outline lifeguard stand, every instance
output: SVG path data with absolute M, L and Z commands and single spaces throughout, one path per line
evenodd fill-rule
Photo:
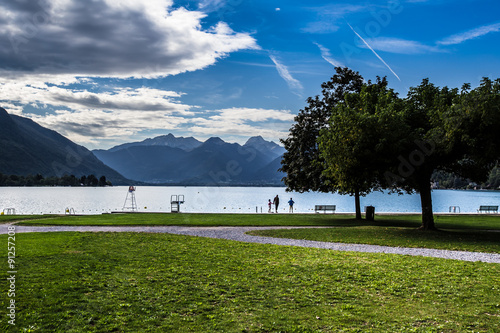
M 129 187 L 125 201 L 122 210 L 130 210 L 133 212 L 137 211 L 137 205 L 135 195 L 136 188 L 133 186 L 129 186 Z
M 67 208 L 69 207 L 65 208 L 65 215 L 75 215 L 75 211 L 74 208 Z
M 184 195 L 171 195 L 171 213 L 179 213 L 180 211 L 180 205 L 184 203 Z
M 15 208 L 5 208 L 1 213 L 1 215 L 16 215 L 16 211 Z

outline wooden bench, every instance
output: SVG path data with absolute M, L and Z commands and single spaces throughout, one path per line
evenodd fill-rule
M 483 213 L 481 212 L 490 213 L 498 213 L 498 206 L 491 206 L 481 205 L 477 211 L 479 212 L 477 213 Z
M 327 211 L 332 211 L 330 212 L 335 213 L 336 209 L 336 205 L 315 205 L 315 213 L 317 213 L 322 212 L 326 214 Z

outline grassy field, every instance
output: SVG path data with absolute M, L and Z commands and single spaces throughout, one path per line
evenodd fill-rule
M 439 232 L 423 232 L 416 229 L 420 224 L 420 215 L 389 215 L 377 216 L 376 221 L 357 221 L 350 215 L 294 214 L 155 214 L 140 214 L 112 214 L 81 216 L 43 216 L 39 219 L 20 217 L 19 225 L 113 225 L 117 226 L 134 225 L 173 225 L 196 226 L 331 226 L 340 228 L 320 229 L 278 230 L 256 231 L 250 234 L 265 236 L 313 240 L 331 242 L 354 243 L 406 247 L 415 247 L 500 253 L 500 233 L 491 230 L 500 230 L 500 215 L 436 215 L 436 224 L 443 229 Z
M 358 227 L 330 228 L 326 229 L 299 229 L 277 230 L 261 230 L 248 232 L 252 235 L 296 239 L 303 239 L 327 242 L 334 242 L 378 245 L 398 247 L 427 248 L 481 252 L 500 253 L 500 232 L 495 232 L 463 230 L 453 229 L 436 232 L 425 232 L 417 230 L 414 228 L 390 227 L 362 226 Z
M 500 293 L 498 281 L 500 265 L 428 258 L 381 254 L 368 254 L 256 244 L 164 234 L 110 233 L 66 233 L 16 234 L 16 327 L 9 325 L 5 313 L 8 300 L 6 291 L 0 295 L 0 329 L 9 332 L 500 332 Z M 0 257 L 7 258 L 7 234 L 0 237 Z M 8 290 L 6 268 L 0 272 L 3 291 Z
M 327 226 L 378 226 L 415 228 L 421 225 L 421 216 L 417 214 L 413 215 L 377 215 L 375 221 L 356 221 L 353 215 L 339 214 L 216 214 L 192 214 L 188 213 L 176 214 L 135 213 L 137 214 L 105 214 L 99 215 L 65 216 L 37 215 L 17 217 L 20 225 L 114 225 L 118 226 L 131 225 L 182 225 L 205 226 Z M 500 215 L 435 215 L 436 224 L 439 228 L 450 229 L 500 230 Z M 12 222 L 15 216 L 0 216 L 0 223 L 7 221 Z
M 47 219 L 57 218 L 60 216 L 46 215 L 0 215 L 0 225 L 3 224 L 18 221 L 34 220 Z

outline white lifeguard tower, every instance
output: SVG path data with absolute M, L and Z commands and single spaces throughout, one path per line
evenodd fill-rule
M 137 211 L 137 205 L 135 195 L 136 188 L 133 186 L 129 186 L 127 194 L 122 210 L 124 211 L 129 210 L 133 212 Z
M 74 208 L 70 208 L 68 207 L 66 208 L 65 209 L 65 215 L 75 215 L 75 211 Z
M 1 213 L 1 215 L 16 215 L 16 211 L 15 208 L 5 208 Z
M 180 211 L 180 205 L 184 203 L 184 195 L 171 195 L 171 213 L 179 213 Z

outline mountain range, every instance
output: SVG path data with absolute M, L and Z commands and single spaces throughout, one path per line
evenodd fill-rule
M 273 142 L 266 141 L 260 136 L 252 137 L 243 145 L 235 143 L 228 143 L 217 137 L 212 137 L 203 143 L 191 137 L 187 138 L 180 137 L 176 138 L 171 134 L 138 142 L 122 144 L 107 150 L 94 150 L 93 152 L 102 162 L 116 170 L 127 178 L 148 183 L 186 185 L 281 185 L 281 178 L 285 175 L 277 171 L 279 167 L 284 148 Z
M 284 174 L 278 171 L 284 148 L 259 136 L 250 138 L 244 145 L 226 142 L 219 138 L 214 137 L 202 142 L 193 138 L 176 137 L 171 134 L 155 137 L 139 142 L 125 143 L 107 150 L 95 150 L 91 152 L 86 148 L 73 142 L 56 132 L 41 126 L 30 119 L 7 113 L 6 109 L 0 108 L 0 173 L 23 176 L 40 174 L 44 177 L 70 175 L 80 177 L 86 175 L 104 176 L 115 185 L 122 185 L 140 182 L 154 184 L 191 185 L 281 185 Z
M 96 158 L 94 154 L 85 147 L 78 145 L 56 132 L 41 126 L 30 119 L 10 114 L 4 109 L 0 107 L 0 172 L 4 174 L 24 176 L 40 174 L 45 177 L 52 176 L 74 175 L 78 177 L 94 174 L 97 178 L 103 175 L 114 184 L 125 184 L 129 182 L 126 178 Z

